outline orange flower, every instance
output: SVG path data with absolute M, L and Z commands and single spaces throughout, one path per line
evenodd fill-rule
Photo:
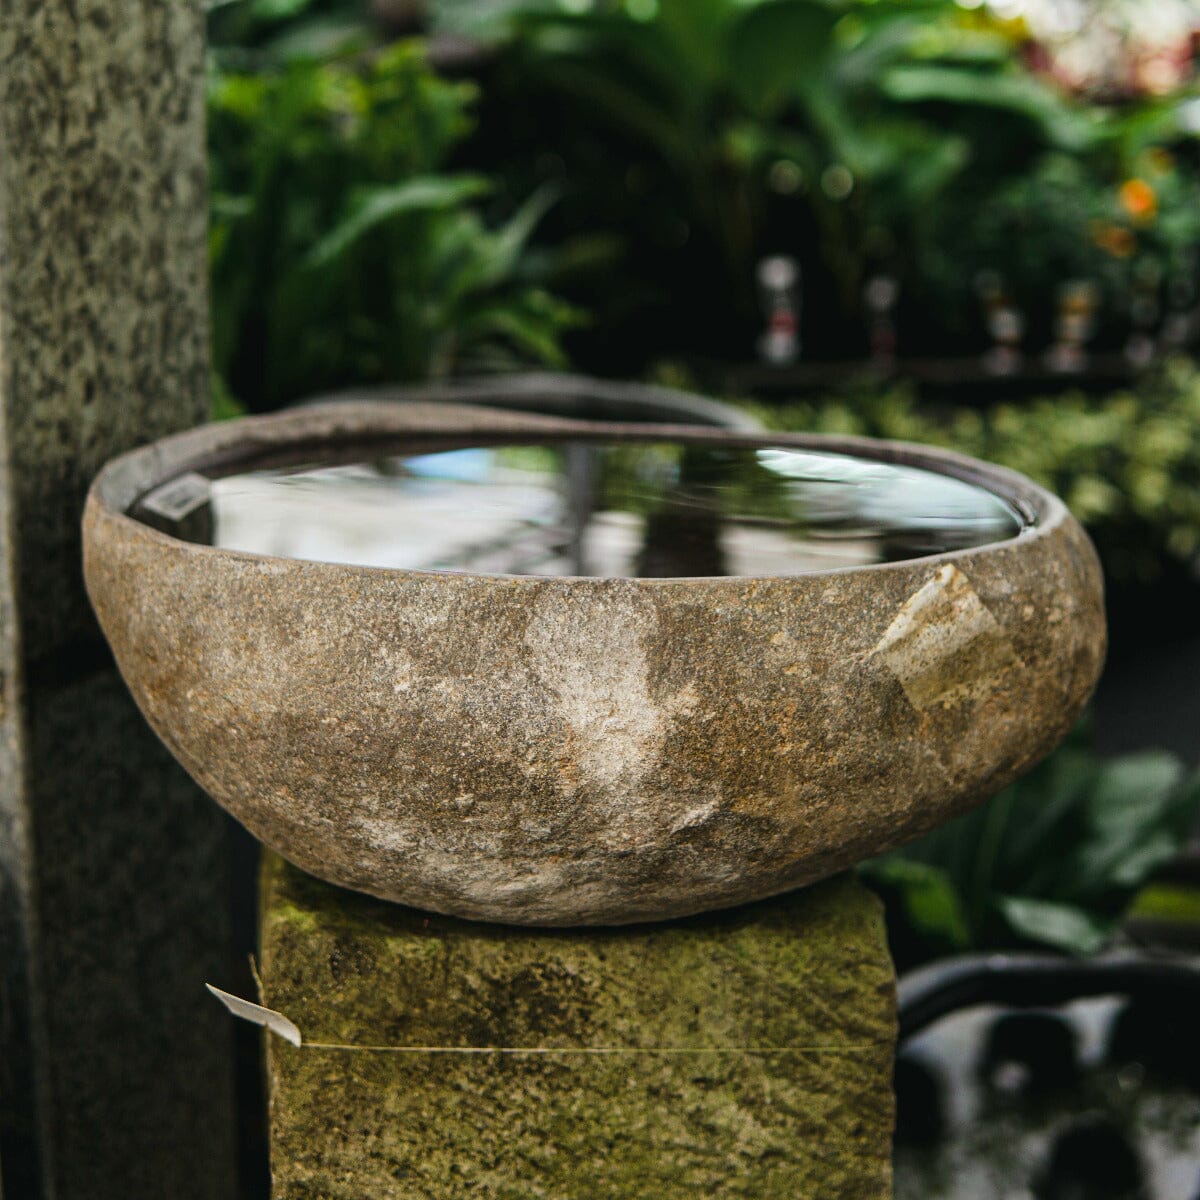
M 1095 222 L 1090 229 L 1093 243 L 1116 258 L 1129 258 L 1135 247 L 1135 238 L 1130 230 L 1116 224 Z
M 1142 179 L 1132 178 L 1122 184 L 1119 191 L 1120 204 L 1135 221 L 1148 221 L 1153 219 L 1157 213 L 1157 197 L 1153 188 Z

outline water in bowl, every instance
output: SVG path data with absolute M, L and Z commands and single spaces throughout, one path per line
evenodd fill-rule
M 172 532 L 233 550 L 287 558 L 431 571 L 559 576 L 668 577 L 793 575 L 933 555 L 1017 537 L 1028 523 L 1006 500 L 976 484 L 925 469 L 844 454 L 782 447 L 736 447 L 653 441 L 576 441 L 538 444 L 497 444 L 374 456 L 368 450 L 328 460 L 192 480 L 191 495 L 203 497 L 203 525 L 178 521 Z M 188 491 L 175 481 L 144 497 L 135 514 L 162 526 L 163 496 Z

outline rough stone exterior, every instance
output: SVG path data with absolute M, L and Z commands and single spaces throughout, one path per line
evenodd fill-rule
M 273 1195 L 279 1200 L 435 1200 L 470 1196 L 479 1200 L 692 1200 L 699 1195 L 760 1200 L 882 1200 L 889 1195 L 895 995 L 879 903 L 847 878 L 747 908 L 660 926 L 553 933 L 470 924 L 380 903 L 331 888 L 272 857 L 265 877 L 262 939 L 264 1002 L 296 1020 L 310 1044 L 298 1049 L 272 1036 L 268 1048 Z M 755 1054 L 457 1055 L 324 1048 L 320 1043 L 356 1046 L 660 1047 L 788 1047 Z
M 784 436 L 774 443 L 878 454 L 981 480 L 1037 515 L 1037 528 L 1007 542 L 906 562 L 783 578 L 639 579 L 497 577 L 397 571 L 259 557 L 177 541 L 122 514 L 141 490 L 193 465 L 283 454 L 305 439 L 330 447 L 381 434 L 586 433 L 603 427 L 478 410 L 350 404 L 250 420 L 169 440 L 110 467 L 91 495 L 86 520 L 87 580 L 95 607 L 142 712 L 196 779 L 263 841 L 322 878 L 401 902 L 465 917 L 525 924 L 605 924 L 673 917 L 771 895 L 817 880 L 929 829 L 993 794 L 1049 751 L 1073 724 L 1094 687 L 1105 649 L 1100 569 L 1088 538 L 1056 499 L 1012 473 L 929 449 Z M 755 445 L 755 436 L 698 431 L 688 438 Z
M 82 582 L 78 521 L 88 482 L 111 455 L 203 419 L 207 406 L 203 26 L 200 0 L 0 0 L 0 912 L 0 1148 L 7 1194 L 14 1196 L 223 1198 L 232 1195 L 233 1125 L 228 1029 L 202 995 L 204 979 L 225 971 L 228 899 L 222 822 L 145 729 L 117 676 L 87 604 Z
M 207 198 L 204 150 L 203 5 L 197 0 L 4 0 L 0 10 L 0 266 L 0 370 L 9 407 L 7 435 L 17 520 L 36 526 L 37 536 L 22 536 L 14 556 L 24 606 L 22 640 L 28 658 L 51 654 L 67 639 L 95 633 L 80 581 L 78 519 L 88 485 L 105 461 L 121 451 L 205 420 L 208 404 L 206 249 Z M 45 569 L 49 553 L 60 570 Z

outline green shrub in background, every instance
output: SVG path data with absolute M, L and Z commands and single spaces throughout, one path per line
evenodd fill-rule
M 574 311 L 547 292 L 526 248 L 551 196 L 540 192 L 498 224 L 485 220 L 483 204 L 492 188 L 481 175 L 447 170 L 449 155 L 470 129 L 474 86 L 445 80 L 430 71 L 418 44 L 402 42 L 372 56 L 349 55 L 325 62 L 290 57 L 247 72 L 213 66 L 209 92 L 213 353 L 219 403 L 264 409 L 340 384 L 419 379 L 528 363 L 562 365 L 559 337 L 576 319 Z
M 816 255 L 835 291 L 834 306 L 853 319 L 865 273 L 902 257 L 939 195 L 971 162 L 971 145 L 961 129 L 948 132 L 918 113 L 906 95 L 887 94 L 888 71 L 935 45 L 938 57 L 968 56 L 980 81 L 1011 64 L 981 61 L 968 32 L 956 41 L 939 36 L 938 25 L 958 12 L 951 0 L 898 0 L 832 5 L 806 0 L 643 0 L 564 4 L 519 0 L 492 7 L 492 29 L 503 45 L 502 68 L 490 76 L 498 130 L 513 111 L 540 154 L 529 158 L 563 180 L 567 210 L 578 227 L 611 231 L 622 243 L 618 293 L 597 287 L 589 297 L 604 325 L 628 311 L 631 291 L 655 317 L 654 335 L 703 354 L 728 353 L 750 357 L 759 316 L 754 265 L 764 253 L 790 252 L 813 266 Z M 1053 92 L 1029 76 L 1014 75 L 1008 82 L 1009 125 L 996 118 L 997 96 L 988 101 L 991 142 L 1008 129 L 1014 142 L 1041 142 L 1036 119 L 1067 110 Z M 439 1 L 433 11 L 450 24 L 471 6 Z M 636 341 L 641 315 L 622 333 Z
M 770 428 L 861 435 L 937 444 L 1018 470 L 1062 497 L 1093 536 L 1110 579 L 1125 582 L 1149 582 L 1160 576 L 1165 568 L 1193 572 L 1200 552 L 1200 373 L 1190 361 L 1179 358 L 1143 380 L 1137 387 L 1098 397 L 1075 393 L 1004 404 L 985 411 L 963 408 L 936 414 L 920 407 L 907 387 L 822 398 L 775 407 L 755 406 L 754 411 Z
M 227 317 L 225 279 L 248 263 L 256 295 L 279 287 L 287 308 L 306 281 L 299 248 L 263 240 L 272 230 L 318 224 L 320 237 L 348 213 L 353 188 L 401 183 L 413 166 L 360 160 L 359 150 L 389 125 L 423 121 L 421 105 L 455 95 L 463 117 L 480 98 L 481 125 L 467 119 L 421 172 L 444 173 L 449 155 L 499 184 L 482 209 L 480 196 L 442 197 L 441 206 L 502 217 L 549 180 L 562 200 L 539 235 L 573 271 L 556 282 L 594 315 L 593 331 L 570 342 L 579 367 L 604 373 L 636 374 L 660 354 L 751 359 L 762 322 L 754 270 L 762 254 L 792 253 L 805 269 L 805 338 L 817 358 L 860 354 L 866 340 L 863 280 L 882 271 L 900 280 L 900 339 L 907 354 L 956 354 L 986 339 L 976 280 L 994 274 L 1028 319 L 1031 345 L 1049 341 L 1059 285 L 1075 277 L 1098 283 L 1106 345 L 1123 340 L 1136 297 L 1193 306 L 1200 278 L 1194 249 L 1200 236 L 1195 102 L 1183 93 L 1105 107 L 1071 95 L 1029 66 L 1021 27 L 944 0 L 402 0 L 401 10 L 426 14 L 428 33 L 464 33 L 491 46 L 455 69 L 474 72 L 478 91 L 432 77 L 400 98 L 372 73 L 397 71 L 376 15 L 397 5 L 380 0 L 211 0 L 209 25 L 214 67 L 212 145 L 220 258 L 215 264 L 219 324 L 236 326 L 247 315 L 257 345 L 268 304 L 246 310 L 241 280 Z M 354 332 L 343 378 L 389 360 L 392 328 L 348 253 L 331 289 Z M 519 355 L 541 359 L 564 325 L 521 301 L 504 321 L 527 336 Z M 244 342 L 223 376 L 236 393 L 298 394 L 292 382 L 277 390 Z M 372 231 L 361 257 L 391 262 L 398 242 Z M 444 264 L 404 264 L 404 278 L 440 277 Z M 438 370 L 462 357 L 458 346 L 433 354 Z M 419 229 L 414 199 L 398 222 Z M 265 160 L 262 172 L 246 179 L 254 155 Z M 488 339 L 514 349 L 514 334 Z
M 890 924 L 905 962 L 951 953 L 1038 945 L 1079 954 L 1095 952 L 1107 941 L 1142 885 L 1183 847 L 1200 813 L 1200 775 L 1189 776 L 1181 763 L 1168 753 L 1146 752 L 1106 761 L 1093 757 L 1078 734 L 1040 766 L 978 810 L 940 828 L 919 841 L 863 865 L 862 871 L 890 902 Z
M 1112 342 L 1127 330 L 1135 277 L 1166 280 L 1191 303 L 1197 284 L 1192 250 L 1200 233 L 1200 184 L 1185 93 L 1105 107 L 1071 95 L 1026 65 L 1022 27 L 945 0 L 497 0 L 481 6 L 456 0 L 430 0 L 434 25 L 490 37 L 500 46 L 501 68 L 487 73 L 485 133 L 503 144 L 516 128 L 535 154 L 491 164 L 514 179 L 546 174 L 563 182 L 566 210 L 577 228 L 610 231 L 622 246 L 618 270 L 605 271 L 586 296 L 605 331 L 634 309 L 620 333 L 627 344 L 650 328 L 661 351 L 750 358 L 759 321 L 754 265 L 762 254 L 791 253 L 804 265 L 811 301 L 805 325 L 820 358 L 862 350 L 862 284 L 869 275 L 884 271 L 901 281 L 901 321 L 907 346 L 928 354 L 954 352 L 946 339 L 985 338 L 976 278 L 995 272 L 1029 320 L 1033 344 L 1050 342 L 1058 287 L 1079 276 L 1097 282 Z
M 1059 287 L 1068 280 L 1087 280 L 1096 285 L 1101 319 L 1107 324 L 1109 345 L 1128 335 L 1136 296 L 1148 292 L 1153 304 L 1180 309 L 1195 306 L 1198 282 L 1196 250 L 1200 242 L 1200 178 L 1191 154 L 1174 154 L 1165 147 L 1181 140 L 1175 121 L 1182 102 L 1178 98 L 1153 121 L 1145 109 L 1106 115 L 1083 151 L 1057 148 L 1038 153 L 1020 173 L 982 172 L 950 194 L 930 215 L 933 223 L 915 243 L 909 292 L 916 301 L 937 306 L 950 333 L 960 334 L 979 324 L 979 284 L 986 274 L 998 283 L 1043 341 L 1053 327 Z

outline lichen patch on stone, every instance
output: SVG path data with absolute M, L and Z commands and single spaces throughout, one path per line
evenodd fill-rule
M 794 1200 L 799 1197 L 875 1200 L 891 1195 L 895 991 L 881 904 L 848 877 L 733 913 L 621 930 L 530 931 L 460 923 L 410 909 L 385 907 L 306 878 L 268 854 L 262 894 L 262 1004 L 287 1014 L 305 1034 L 304 1050 L 269 1038 L 270 1136 L 275 1196 L 311 1200 L 469 1196 L 473 1200 L 594 1200 L 604 1198 Z M 543 1053 L 479 1054 L 481 1047 L 542 1048 Z M 751 1047 L 780 1047 L 775 1053 L 743 1052 Z
M 987 696 L 1005 673 L 1021 664 L 1007 635 L 972 587 L 966 575 L 952 563 L 942 566 L 930 580 L 908 599 L 873 650 L 899 680 L 910 703 L 919 711 Z

